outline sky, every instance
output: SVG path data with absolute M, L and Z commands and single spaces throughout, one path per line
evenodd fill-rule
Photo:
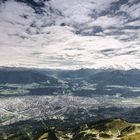
M 97 69 L 103 68 L 108 69 L 108 68 L 123 69 L 132 69 L 136 68 L 140 69 L 140 4 L 139 0 L 0 0 L 0 66 L 17 67 L 25 67 L 60 69 L 98 68 Z

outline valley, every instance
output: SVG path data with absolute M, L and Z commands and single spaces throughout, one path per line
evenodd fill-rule
M 82 69 L 75 71 L 57 70 L 35 69 L 13 68 L 0 68 L 0 122 L 1 138 L 4 134 L 4 138 L 10 140 L 14 139 L 20 140 L 23 134 L 26 138 L 30 139 L 41 140 L 45 139 L 50 140 L 55 140 L 55 139 L 49 139 L 50 135 L 56 136 L 57 135 L 61 137 L 56 139 L 56 140 L 68 140 L 67 136 L 71 140 L 86 140 L 91 138 L 103 140 L 107 138 L 111 140 L 125 140 L 129 135 L 125 137 L 118 138 L 117 132 L 114 134 L 110 134 L 110 131 L 104 132 L 92 128 L 86 129 L 88 128 L 81 129 L 75 134 L 71 133 L 74 127 L 78 127 L 83 124 L 94 123 L 104 120 L 119 118 L 126 121 L 139 124 L 140 120 L 140 98 L 139 91 L 140 87 L 139 82 L 140 78 L 140 74 L 139 70 L 122 71 L 120 70 L 102 70 L 86 69 Z M 19 130 L 19 135 L 12 134 Z M 57 130 L 56 133 L 51 131 L 54 129 Z M 37 128 L 37 134 L 34 134 L 36 130 Z M 92 137 L 96 135 L 96 138 Z

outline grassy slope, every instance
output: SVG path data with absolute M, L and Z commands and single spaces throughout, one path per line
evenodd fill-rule
M 105 120 L 94 123 L 84 124 L 79 126 L 74 129 L 69 129 L 65 131 L 60 130 L 56 129 L 49 128 L 44 126 L 42 123 L 38 122 L 30 122 L 26 124 L 22 124 L 22 126 L 20 123 L 13 126 L 8 126 L 8 128 L 4 129 L 3 128 L 3 133 L 1 130 L 0 133 L 0 140 L 140 140 L 140 124 L 137 124 L 129 123 L 123 120 L 117 119 L 113 119 L 109 120 Z M 8 131 L 9 132 L 4 131 L 7 129 Z M 17 130 L 16 128 L 17 126 Z

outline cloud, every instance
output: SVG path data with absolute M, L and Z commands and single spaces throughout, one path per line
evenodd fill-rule
M 125 11 L 129 16 L 130 14 L 131 18 L 139 18 L 140 16 L 140 3 L 136 4 L 135 4 L 131 6 L 130 6 L 126 4 L 121 6 L 120 9 L 120 11 Z
M 103 0 L 99 1 L 95 0 L 70 0 L 72 1 L 62 0 L 41 1 L 35 0 L 28 3 L 26 1 L 8 0 L 0 5 L 0 61 L 1 59 L 0 66 L 15 66 L 30 67 L 53 68 L 69 69 L 82 68 L 110 68 L 114 67 L 119 69 L 140 68 L 139 57 L 140 51 L 139 47 L 140 43 L 139 22 L 139 8 L 140 6 L 135 0 L 132 4 L 129 0 L 123 3 L 119 0 L 109 0 L 107 1 Z M 39 8 L 42 12 L 38 12 Z M 114 11 L 109 11 L 108 9 L 112 10 Z

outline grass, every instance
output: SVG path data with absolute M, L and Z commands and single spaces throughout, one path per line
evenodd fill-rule
M 140 140 L 140 133 L 136 133 L 134 134 L 125 136 L 119 140 Z

